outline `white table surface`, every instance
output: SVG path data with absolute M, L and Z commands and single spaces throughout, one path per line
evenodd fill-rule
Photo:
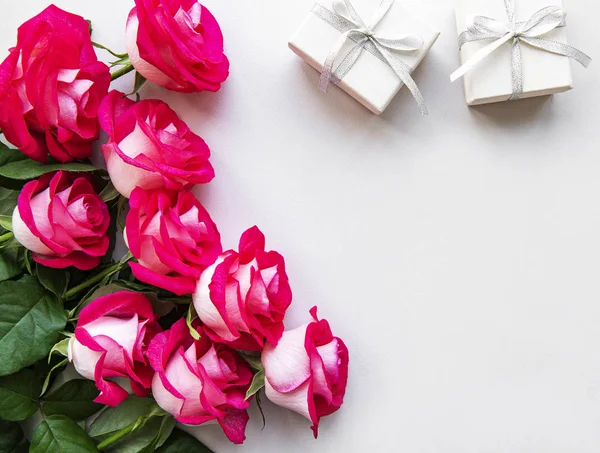
M 594 0 L 568 0 L 570 42 L 597 59 L 587 71 L 574 66 L 575 91 L 560 96 L 468 109 L 464 102 L 462 84 L 450 84 L 448 76 L 459 64 L 452 0 L 407 1 L 443 32 L 440 39 L 415 75 L 432 114 L 422 119 L 409 93 L 403 89 L 383 116 L 376 117 L 335 87 L 327 96 L 317 91 L 318 75 L 287 48 L 286 42 L 312 6 L 313 0 L 205 0 L 222 25 L 232 74 L 219 94 L 182 95 L 147 85 L 141 95 L 165 100 L 211 145 L 217 177 L 210 185 L 197 191 L 221 229 L 225 248 L 235 247 L 241 231 L 256 223 L 265 232 L 269 246 L 285 255 L 294 295 L 286 326 L 295 327 L 308 319 L 308 309 L 316 304 L 351 351 L 350 379 L 344 408 L 322 422 L 319 440 L 314 441 L 305 419 L 266 403 L 267 428 L 262 432 L 259 414 L 253 407 L 244 447 L 231 446 L 216 426 L 195 428 L 196 434 L 217 452 L 304 453 L 493 453 L 597 453 L 600 449 L 600 81 L 600 39 L 592 17 L 600 13 L 600 5 Z M 116 50 L 124 50 L 124 25 L 132 0 L 57 0 L 55 4 L 94 21 L 94 39 Z M 0 49 L 14 45 L 17 25 L 42 10 L 48 0 L 5 1 L 0 29 Z M 132 79 L 126 78 L 116 85 L 128 90 Z

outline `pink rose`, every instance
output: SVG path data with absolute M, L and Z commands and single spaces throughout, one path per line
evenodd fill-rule
M 140 188 L 135 188 L 131 194 L 130 201 L 130 210 L 127 216 L 124 235 L 129 248 L 134 257 L 138 259 L 138 263 L 130 263 L 134 275 L 141 281 L 167 290 L 179 295 L 192 294 L 202 270 L 213 263 L 222 251 L 219 232 L 208 213 L 192 193 L 186 192 L 159 191 L 147 192 Z
M 87 177 L 66 172 L 60 171 L 54 174 L 48 174 L 26 184 L 19 195 L 18 204 L 13 213 L 13 232 L 17 241 L 32 252 L 34 260 L 43 265 L 54 268 L 64 268 L 70 266 L 83 270 L 89 270 L 98 266 L 103 256 L 107 253 L 109 242 L 107 231 L 110 221 L 108 207 L 95 191 Z
M 91 157 L 91 142 L 98 137 L 97 111 L 101 100 L 107 93 L 110 80 L 109 68 L 103 63 L 99 62 L 92 46 L 88 24 L 82 17 L 68 13 L 52 5 L 38 15 L 21 25 L 18 31 L 17 45 L 10 50 L 10 54 L 0 66 L 0 126 L 7 140 L 32 159 L 47 163 L 49 152 L 52 157 L 61 162 Z
M 193 299 L 195 308 L 204 325 L 205 332 L 213 341 L 225 343 L 237 349 L 261 351 L 266 340 L 276 345 L 284 331 L 283 319 L 292 299 L 292 295 L 287 276 L 283 257 L 275 251 L 265 252 L 265 238 L 261 231 L 255 226 L 246 231 L 240 239 L 239 253 L 232 250 L 223 253 L 214 264 L 205 270 L 200 276 Z
M 266 395 L 273 403 L 301 414 L 313 423 L 312 428 L 316 439 L 318 432 L 318 426 L 320 418 L 336 412 L 342 404 L 347 382 L 349 357 L 347 348 L 341 339 L 333 336 L 327 320 L 318 320 L 316 306 L 310 311 L 315 321 L 284 333 L 277 346 L 267 344 L 262 354 L 262 363 L 266 372 L 265 387 Z
M 209 11 L 196 0 L 135 0 L 136 7 L 132 9 L 129 15 L 126 28 L 126 46 L 132 64 L 139 73 L 152 82 L 172 90 L 184 92 L 215 91 L 219 90 L 223 81 L 229 76 L 229 62 L 223 51 L 223 37 L 217 21 Z
M 127 391 L 111 380 L 111 378 L 122 377 L 129 378 L 132 389 L 137 396 L 148 396 L 151 385 L 153 372 L 145 358 L 146 349 L 150 341 L 161 329 L 155 319 L 151 303 L 143 294 L 123 291 L 98 298 L 85 307 L 80 313 L 74 335 L 69 342 L 68 351 L 69 360 L 73 363 L 78 373 L 87 379 L 94 380 L 100 392 L 95 401 L 102 404 L 113 406 L 120 404 L 128 395 Z
M 108 171 L 115 187 L 124 197 L 129 197 L 132 190 L 137 186 L 146 190 L 164 188 L 178 190 L 187 189 L 196 184 L 206 183 L 214 179 L 214 171 L 209 161 L 210 150 L 203 140 L 191 131 L 188 127 L 166 103 L 156 100 L 144 100 L 136 103 L 117 91 L 112 91 L 102 102 L 99 112 L 99 118 L 102 128 L 109 136 L 109 142 L 102 147 Z
M 229 439 L 235 443 L 243 443 L 245 436 L 245 428 L 249 418 L 246 409 L 249 403 L 244 399 L 253 377 L 252 371 L 243 359 L 233 350 L 224 345 L 213 343 L 205 336 L 196 342 L 190 335 L 189 330 L 184 319 L 180 319 L 169 330 L 157 335 L 149 346 L 147 356 L 156 373 L 152 382 L 152 394 L 159 406 L 173 415 L 179 422 L 190 425 L 198 425 L 216 419 Z

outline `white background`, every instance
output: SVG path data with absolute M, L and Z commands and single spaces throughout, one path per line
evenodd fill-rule
M 295 297 L 286 325 L 292 328 L 308 320 L 308 310 L 316 304 L 351 351 L 350 379 L 344 408 L 322 422 L 319 440 L 313 440 L 306 420 L 266 403 L 267 428 L 262 432 L 259 414 L 253 407 L 244 447 L 229 445 L 217 426 L 199 427 L 194 432 L 217 452 L 303 453 L 307 452 L 474 453 L 583 453 L 600 451 L 600 109 L 598 16 L 600 7 L 595 0 L 568 0 L 570 42 L 597 59 L 588 70 L 573 66 L 576 90 L 559 96 L 467 109 L 461 84 L 449 84 L 448 75 L 459 65 L 452 0 L 407 1 L 443 33 L 415 76 L 432 114 L 422 119 L 408 92 L 403 89 L 383 116 L 376 117 L 335 87 L 327 96 L 317 91 L 318 75 L 287 49 L 286 42 L 312 6 L 313 0 L 205 0 L 222 25 L 232 74 L 219 94 L 182 95 L 149 85 L 142 90 L 143 98 L 158 97 L 168 102 L 211 146 L 217 179 L 197 192 L 220 227 L 226 249 L 235 246 L 242 230 L 257 223 L 267 236 L 268 246 L 285 255 Z M 116 50 L 124 51 L 124 25 L 132 0 L 57 0 L 57 5 L 94 21 L 94 39 Z M 4 51 L 15 43 L 17 25 L 42 10 L 48 0 L 3 0 L 0 47 Z M 127 77 L 116 85 L 127 91 L 132 81 Z

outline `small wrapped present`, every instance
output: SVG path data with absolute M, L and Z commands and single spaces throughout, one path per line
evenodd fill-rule
M 456 10 L 456 16 L 462 65 L 451 77 L 452 82 L 463 77 L 467 105 L 476 105 L 552 94 L 570 90 L 573 86 L 569 59 L 573 59 L 587 67 L 592 59 L 567 43 L 566 14 L 562 8 L 562 0 L 461 0 Z
M 324 92 L 331 83 L 337 85 L 374 113 L 381 114 L 404 84 L 417 100 L 422 114 L 426 114 L 426 109 L 420 92 L 411 76 L 412 72 L 420 63 L 438 38 L 439 33 L 419 17 L 393 0 L 317 0 L 316 4 L 297 32 L 289 42 L 289 47 L 309 64 L 321 73 L 320 87 Z

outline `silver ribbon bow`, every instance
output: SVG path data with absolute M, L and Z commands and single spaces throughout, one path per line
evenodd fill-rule
M 515 22 L 515 0 L 504 0 L 505 7 L 509 22 L 505 23 L 494 19 L 482 16 L 475 16 L 471 21 L 466 31 L 459 36 L 459 44 L 461 48 L 467 42 L 495 39 L 492 43 L 477 52 L 455 72 L 450 77 L 452 82 L 462 77 L 504 44 L 512 40 L 511 68 L 512 72 L 512 95 L 510 100 L 519 99 L 523 93 L 523 62 L 521 46 L 522 42 L 541 50 L 569 57 L 577 61 L 587 68 L 592 58 L 575 48 L 563 43 L 542 38 L 540 37 L 559 27 L 565 26 L 566 11 L 557 6 L 549 6 L 541 9 L 524 22 Z
M 356 11 L 349 0 L 333 0 L 333 11 L 329 10 L 322 5 L 316 4 L 312 12 L 342 33 L 342 35 L 333 47 L 324 64 L 320 79 L 319 88 L 325 93 L 330 83 L 338 84 L 355 64 L 364 49 L 368 51 L 391 67 L 400 79 L 408 88 L 417 102 L 422 115 L 427 115 L 423 97 L 411 76 L 412 68 L 397 58 L 391 51 L 411 52 L 421 49 L 424 44 L 422 37 L 408 34 L 396 37 L 383 37 L 376 33 L 375 28 L 387 14 L 395 0 L 382 0 L 380 6 L 369 23 L 365 22 Z M 344 57 L 341 63 L 334 70 L 334 65 L 341 53 L 344 46 L 349 39 L 355 43 Z

